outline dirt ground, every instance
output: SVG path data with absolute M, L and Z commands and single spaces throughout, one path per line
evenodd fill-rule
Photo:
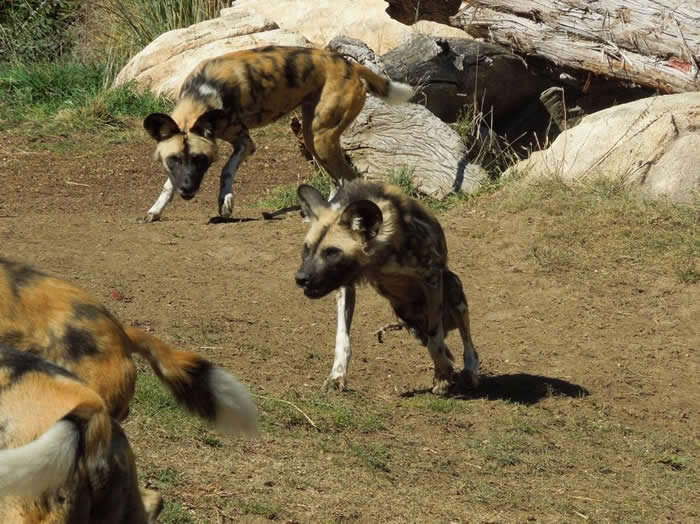
M 219 164 L 211 168 L 199 196 L 190 202 L 175 200 L 158 224 L 138 224 L 136 220 L 151 206 L 165 179 L 152 159 L 151 141 L 93 144 L 93 138 L 28 138 L 15 134 L 0 134 L 0 253 L 77 283 L 104 301 L 122 321 L 150 329 L 164 340 L 202 353 L 243 380 L 257 394 L 262 429 L 257 439 L 224 439 L 205 430 L 163 423 L 157 412 L 147 414 L 148 399 L 137 401 L 125 426 L 137 456 L 142 482 L 160 490 L 168 501 L 162 522 L 280 521 L 285 522 L 648 522 L 697 520 L 700 389 L 698 284 L 682 284 L 660 264 L 642 269 L 623 258 L 611 270 L 544 272 L 531 252 L 533 243 L 556 217 L 533 210 L 501 210 L 488 204 L 497 194 L 439 215 L 447 234 L 452 269 L 462 277 L 471 307 L 473 336 L 482 361 L 483 385 L 471 395 L 442 399 L 429 394 L 432 370 L 428 353 L 404 332 L 390 333 L 381 345 L 371 333 L 393 319 L 388 306 L 370 289 L 360 289 L 353 331 L 353 356 L 347 393 L 326 395 L 318 391 L 331 367 L 335 327 L 334 297 L 310 302 L 293 283 L 305 227 L 296 214 L 265 222 L 256 204 L 272 187 L 311 178 L 312 170 L 297 153 L 292 136 L 281 131 L 257 134 L 258 151 L 239 173 L 236 184 L 236 223 L 208 225 L 215 212 Z M 317 430 L 293 407 L 293 403 L 315 422 Z M 456 334 L 447 341 L 461 355 Z

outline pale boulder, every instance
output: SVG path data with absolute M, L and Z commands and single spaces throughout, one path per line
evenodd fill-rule
M 692 202 L 700 193 L 700 91 L 648 98 L 602 110 L 586 117 L 576 126 L 560 134 L 548 149 L 534 153 L 527 159 L 510 168 L 503 176 L 508 176 L 516 172 L 523 173 L 526 177 L 555 176 L 567 182 L 576 182 L 600 176 L 620 177 L 652 197 L 666 197 L 675 202 Z
M 133 80 L 139 85 L 152 91 L 170 96 L 176 96 L 184 80 L 191 70 L 202 60 L 235 51 L 269 45 L 301 46 L 308 47 L 312 44 L 302 36 L 279 28 L 273 20 L 242 7 L 227 8 L 223 16 L 196 24 L 186 28 L 170 31 L 161 35 L 130 60 L 117 76 L 114 85 L 118 86 Z
M 385 11 L 388 6 L 387 2 L 382 0 L 235 0 L 233 9 L 245 8 L 275 21 L 281 29 L 299 33 L 319 47 L 323 47 L 332 39 L 341 34 L 361 40 L 367 44 L 375 53 L 382 54 L 398 46 L 406 36 L 416 33 L 445 37 L 466 37 L 463 30 L 428 21 L 422 21 L 412 26 L 405 25 L 391 18 Z M 221 14 L 225 14 L 230 10 L 224 9 Z

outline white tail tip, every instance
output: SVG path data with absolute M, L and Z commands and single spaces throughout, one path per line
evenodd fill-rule
M 389 104 L 397 104 L 404 103 L 411 99 L 415 95 L 415 91 L 410 85 L 392 81 L 390 83 L 388 95 L 384 100 Z
M 0 451 L 0 497 L 7 496 L 23 496 L 37 497 L 49 490 L 55 489 L 65 484 L 74 467 L 79 439 L 79 434 L 76 427 L 71 421 L 61 420 L 56 423 L 37 439 L 22 447 Z
M 232 376 L 221 368 L 216 367 L 211 370 L 209 377 L 211 390 L 214 394 L 216 405 L 216 413 L 215 428 L 222 433 L 232 435 L 243 433 L 253 434 L 257 432 L 257 414 L 255 405 L 245 387 Z

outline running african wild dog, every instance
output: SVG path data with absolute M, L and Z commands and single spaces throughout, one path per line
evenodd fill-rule
M 358 176 L 346 160 L 340 144 L 340 136 L 361 111 L 368 91 L 390 103 L 401 103 L 409 100 L 415 93 L 410 86 L 392 81 L 361 65 L 352 63 L 332 51 L 310 48 L 269 46 L 224 55 L 203 61 L 189 75 L 183 83 L 176 106 L 170 115 L 155 113 L 145 117 L 144 127 L 157 142 L 155 158 L 163 164 L 168 177 L 159 196 L 144 218 L 143 222 L 151 222 L 159 219 L 164 209 L 177 191 L 183 199 L 189 200 L 195 196 L 207 170 L 217 156 L 217 138 L 233 144 L 233 152 L 221 172 L 218 200 L 219 217 L 230 217 L 233 209 L 233 183 L 238 167 L 256 149 L 248 130 L 266 125 L 301 106 L 303 134 L 306 147 L 333 179 L 337 186 Z
M 108 524 L 145 524 L 154 522 L 162 507 L 162 498 L 151 490 L 139 490 L 133 453 L 121 427 L 110 415 L 103 399 L 92 389 L 70 372 L 36 355 L 0 344 L 0 522 L 34 524 L 40 522 L 74 524 L 97 522 Z
M 253 432 L 256 426 L 256 409 L 244 386 L 228 373 L 195 353 L 175 349 L 146 332 L 120 323 L 103 305 L 71 283 L 42 273 L 28 266 L 0 258 L 0 342 L 24 351 L 38 355 L 64 368 L 78 377 L 102 398 L 110 415 L 119 421 L 126 418 L 134 391 L 137 370 L 131 355 L 135 352 L 146 358 L 157 376 L 166 384 L 177 400 L 192 412 L 210 422 L 222 433 L 233 434 L 242 431 Z
M 477 387 L 478 381 L 479 357 L 471 339 L 467 301 L 460 278 L 447 267 L 447 247 L 444 233 L 436 217 L 420 202 L 407 196 L 398 187 L 358 181 L 343 185 L 329 203 L 313 186 L 301 185 L 297 192 L 304 214 L 310 219 L 310 226 L 303 244 L 302 263 L 295 276 L 296 282 L 310 298 L 320 298 L 338 289 L 338 326 L 333 367 L 330 375 L 323 385 L 327 389 L 345 389 L 350 358 L 350 330 L 355 303 L 355 284 L 367 282 L 389 301 L 400 323 L 386 328 L 407 328 L 428 350 L 434 364 L 433 393 L 445 394 L 457 379 L 468 387 Z M 459 330 L 464 348 L 464 369 L 459 377 L 455 374 L 452 354 L 444 342 L 446 334 L 453 329 Z

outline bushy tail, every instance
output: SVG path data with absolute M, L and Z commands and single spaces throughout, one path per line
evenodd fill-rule
M 137 328 L 129 327 L 124 329 L 134 345 L 134 351 L 146 357 L 154 371 L 169 388 L 179 402 L 199 416 L 213 423 L 216 429 L 225 434 L 234 434 L 242 432 L 253 433 L 257 430 L 256 408 L 246 388 L 227 372 L 194 353 L 175 349 L 169 346 L 155 337 Z
M 99 483 L 104 476 L 107 466 L 107 455 L 111 441 L 111 420 L 102 401 L 92 399 L 73 410 L 70 414 L 56 422 L 44 433 L 35 440 L 19 448 L 0 450 L 0 496 L 38 497 L 47 491 L 56 489 L 63 485 L 74 471 L 79 451 L 84 454 L 85 466 L 91 480 Z M 84 432 L 83 446 L 80 445 L 81 439 L 81 427 Z
M 367 84 L 369 92 L 383 99 L 387 103 L 392 105 L 407 102 L 415 95 L 415 91 L 410 85 L 393 81 L 386 77 L 373 72 L 371 69 L 359 64 L 355 64 L 356 71 Z

